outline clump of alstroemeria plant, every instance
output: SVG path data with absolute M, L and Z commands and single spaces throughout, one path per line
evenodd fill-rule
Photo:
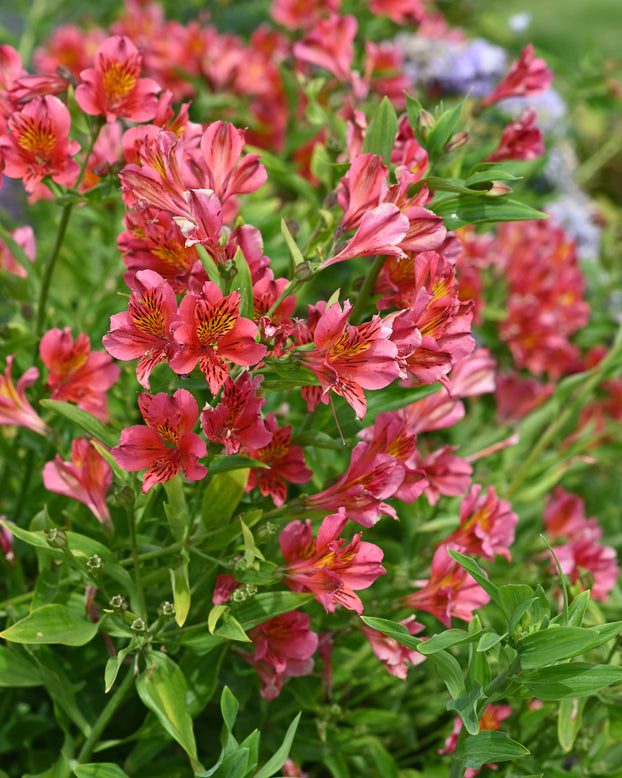
M 6 290 L 1 305 L 0 444 L 2 448 L 0 685 L 5 689 L 2 775 L 64 778 L 186 776 L 469 776 L 492 769 L 507 776 L 557 774 L 575 765 L 604 774 L 615 758 L 616 685 L 622 681 L 614 613 L 619 600 L 617 551 L 586 499 L 585 485 L 607 473 L 607 453 L 618 441 L 621 347 L 614 315 L 590 331 L 591 309 L 605 293 L 583 269 L 579 240 L 542 208 L 547 144 L 534 102 L 548 95 L 554 74 L 530 43 L 510 56 L 448 24 L 429 0 L 375 0 L 368 4 L 275 0 L 251 36 L 223 31 L 206 17 L 176 21 L 156 2 L 131 0 L 103 25 L 59 24 L 28 55 L 28 37 L 0 46 L 1 277 Z M 445 64 L 453 57 L 472 64 L 469 78 L 451 78 Z

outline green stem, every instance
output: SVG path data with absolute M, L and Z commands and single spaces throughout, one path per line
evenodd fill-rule
M 135 579 L 140 601 L 141 611 L 141 616 L 147 623 L 147 612 L 145 596 L 142 581 L 136 536 L 135 515 L 135 511 L 132 507 L 132 510 L 128 510 L 128 525 L 129 529 Z
M 133 566 L 135 563 L 135 558 L 137 558 L 139 562 L 149 561 L 164 556 L 178 553 L 183 547 L 183 543 L 175 543 L 162 549 L 147 552 L 137 555 L 139 556 L 123 560 L 119 563 L 123 566 Z
M 79 764 L 83 764 L 89 761 L 100 737 L 111 719 L 123 701 L 133 684 L 133 670 L 131 667 L 122 682 L 111 697 L 94 724 L 88 737 L 81 749 L 77 760 Z
M 380 255 L 375 258 L 369 273 L 366 276 L 357 299 L 354 305 L 349 318 L 351 323 L 355 325 L 359 323 L 362 317 L 363 310 L 367 302 L 373 291 L 376 281 L 383 266 L 386 260 L 386 256 Z
M 66 232 L 73 207 L 73 203 L 64 205 L 54 244 L 47 259 L 44 270 L 39 297 L 37 311 L 36 334 L 37 341 L 39 340 L 43 332 L 46 310 L 46 305 L 53 272 L 55 267 Z
M 26 592 L 28 593 L 21 594 L 1 602 L 0 603 L 0 611 L 4 611 L 13 606 L 15 606 L 31 601 L 33 596 L 33 592 Z

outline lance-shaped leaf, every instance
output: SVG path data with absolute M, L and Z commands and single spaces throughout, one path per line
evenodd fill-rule
M 58 644 L 72 646 L 81 646 L 90 642 L 97 633 L 102 622 L 94 623 L 76 615 L 65 606 L 58 604 L 50 604 L 34 610 L 31 614 L 0 633 L 0 637 L 10 642 L 26 644 Z
M 197 751 L 192 719 L 186 706 L 187 683 L 182 671 L 172 659 L 160 652 L 150 652 L 147 656 L 147 665 L 136 681 L 136 688 L 141 699 L 147 708 L 153 712 L 164 729 L 175 739 L 188 755 L 193 763 L 197 763 Z
M 13 651 L 0 645 L 0 687 L 32 687 L 42 685 L 42 681 L 39 673 L 37 667 Z
M 592 695 L 613 684 L 622 683 L 622 667 L 594 664 L 582 662 L 571 662 L 566 664 L 562 664 L 535 670 L 527 670 L 514 679 L 524 686 L 530 695 L 546 701 L 551 700 L 572 699 Z
M 391 155 L 398 128 L 398 123 L 395 110 L 389 99 L 385 96 L 375 111 L 365 134 L 363 146 L 363 153 L 372 153 L 383 157 L 386 164 L 391 165 Z
M 75 767 L 73 771 L 77 778 L 130 778 L 117 764 L 106 762 L 100 763 L 83 764 Z
M 119 434 L 109 427 L 105 425 L 98 419 L 90 413 L 70 403 L 56 400 L 46 399 L 42 399 L 40 404 L 73 423 L 73 424 L 110 448 L 116 446 L 119 441 Z
M 455 197 L 451 197 L 432 203 L 431 208 L 436 214 L 443 217 L 443 222 L 448 231 L 472 224 L 506 221 L 519 221 L 549 218 L 545 214 L 524 203 L 503 197 L 495 199 L 491 198 L 478 198 L 462 195 Z
M 483 730 L 476 735 L 466 738 L 456 753 L 458 757 L 464 759 L 466 767 L 477 770 L 487 763 L 494 763 L 513 760 L 526 756 L 530 753 L 527 748 L 500 731 L 488 730 Z

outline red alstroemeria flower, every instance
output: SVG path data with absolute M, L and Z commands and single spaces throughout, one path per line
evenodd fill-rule
M 80 149 L 80 145 L 75 141 L 69 141 L 69 135 L 71 120 L 67 107 L 55 96 L 34 98 L 19 111 L 13 111 L 8 120 L 8 129 L 11 131 L 0 138 L 0 155 L 4 161 L 4 174 L 11 178 L 22 179 L 27 193 L 33 194 L 44 177 L 50 175 L 53 181 L 60 185 L 72 186 L 78 178 L 80 167 L 73 157 Z
M 355 156 L 347 173 L 341 180 L 341 185 L 337 196 L 338 202 L 344 213 L 339 223 L 339 227 L 345 232 L 357 228 L 366 213 L 377 206 L 383 201 L 387 191 L 388 168 L 383 163 L 383 158 L 377 154 L 366 153 Z
M 506 160 L 521 160 L 526 161 L 538 158 L 544 153 L 545 147 L 542 134 L 536 124 L 537 114 L 533 108 L 527 108 L 516 121 L 511 121 L 503 131 L 501 139 L 496 150 L 486 158 L 486 162 L 496 162 Z
M 390 384 L 399 374 L 397 359 L 397 348 L 388 338 L 390 331 L 376 314 L 370 321 L 358 326 L 349 325 L 347 321 L 352 309 L 351 304 L 346 300 L 342 311 L 340 304 L 336 302 L 321 313 L 313 332 L 315 350 L 301 353 L 300 357 L 301 363 L 310 369 L 320 382 L 322 393 L 320 398 L 324 405 L 328 403 L 327 393 L 331 390 L 345 399 L 353 408 L 359 420 L 365 416 L 366 404 L 364 389 L 380 389 Z
M 249 456 L 270 466 L 269 469 L 251 469 L 246 488 L 247 492 L 257 486 L 264 496 L 271 496 L 276 506 L 280 507 L 284 504 L 287 497 L 287 489 L 286 482 L 297 483 L 305 483 L 311 479 L 313 472 L 306 467 L 303 450 L 300 446 L 291 444 L 292 427 L 288 425 L 280 428 L 274 412 L 266 417 L 265 426 L 272 436 L 269 442 L 261 448 L 247 446 Z
M 365 441 L 358 444 L 352 452 L 351 461 L 347 471 L 336 483 L 319 493 L 305 498 L 305 504 L 309 510 L 332 511 L 344 506 L 347 510 L 349 518 L 365 527 L 371 527 L 377 522 L 382 514 L 390 515 L 395 521 L 399 518 L 393 508 L 383 501 L 394 496 L 404 481 L 405 471 L 404 465 L 393 455 L 380 451 L 376 441 L 372 443 Z
M 0 550 L 9 565 L 13 566 L 15 558 L 13 547 L 13 533 L 3 525 L 0 525 Z M 0 519 L 5 520 L 6 518 L 4 515 L 0 515 Z
M 137 122 L 145 122 L 154 118 L 158 107 L 157 93 L 161 91 L 160 85 L 151 78 L 140 78 L 141 66 L 141 57 L 136 47 L 130 39 L 124 36 L 112 36 L 104 41 L 97 51 L 94 58 L 94 68 L 85 69 L 79 74 L 82 82 L 76 89 L 75 94 L 77 103 L 84 112 L 91 115 L 105 115 L 108 122 L 114 121 L 118 116 Z
M 6 128 L 6 121 L 15 108 L 15 104 L 11 92 L 17 79 L 22 75 L 26 75 L 20 54 L 10 45 L 5 44 L 0 46 L 0 132 L 4 132 Z
M 113 476 L 111 467 L 97 450 L 89 441 L 80 438 L 72 441 L 71 462 L 66 462 L 57 454 L 54 460 L 46 463 L 43 469 L 43 480 L 45 488 L 49 491 L 69 497 L 81 502 L 89 508 L 101 523 L 107 523 L 112 519 L 106 502 L 106 494 L 112 482 Z
M 344 83 L 351 83 L 357 94 L 357 86 L 361 87 L 359 74 L 352 71 L 351 67 L 354 56 L 354 41 L 359 24 L 353 15 L 340 16 L 332 13 L 328 18 L 319 20 L 302 41 L 295 43 L 293 47 L 294 57 L 300 62 L 308 63 L 328 70 Z
M 111 330 L 103 337 L 103 344 L 108 352 L 115 358 L 123 360 L 139 359 L 136 370 L 137 379 L 143 388 L 150 389 L 149 378 L 154 366 L 168 359 L 177 351 L 177 344 L 173 337 L 173 326 L 179 323 L 176 297 L 170 285 L 157 273 L 151 270 L 143 270 L 137 272 L 132 284 L 133 288 L 128 304 L 128 311 L 111 316 Z
M 183 323 L 175 331 L 175 339 L 181 347 L 169 360 L 170 367 L 179 374 L 189 374 L 197 364 L 205 375 L 213 395 L 219 391 L 228 375 L 228 367 L 225 360 L 247 367 L 258 363 L 266 354 L 266 346 L 254 342 L 258 331 L 257 324 L 239 315 L 241 296 L 236 290 L 225 297 L 215 283 L 205 282 L 200 295 L 189 293 L 183 299 L 179 308 L 179 315 Z
M 90 350 L 90 338 L 84 333 L 80 333 L 74 341 L 69 326 L 63 330 L 55 328 L 45 333 L 40 342 L 39 351 L 42 361 L 50 372 L 47 379 L 47 386 L 51 391 L 51 399 L 73 402 L 83 409 L 91 413 L 105 423 L 108 419 L 106 392 L 117 380 L 120 374 L 119 367 L 114 364 L 110 356 L 104 352 Z
M 39 376 L 39 370 L 35 367 L 29 368 L 17 382 L 17 388 L 13 383 L 11 371 L 15 355 L 8 355 L 6 362 L 6 368 L 4 374 L 0 374 L 0 426 L 19 426 L 26 427 L 42 435 L 47 435 L 50 430 L 48 426 L 38 415 L 28 401 L 25 395 L 25 389 L 35 383 Z
M 237 453 L 242 446 L 251 449 L 261 449 L 270 443 L 273 433 L 266 425 L 259 411 L 266 401 L 257 395 L 264 377 L 258 376 L 251 380 L 248 372 L 244 372 L 234 382 L 229 376 L 225 381 L 220 401 L 216 408 L 206 406 L 201 414 L 201 424 L 206 437 L 210 440 L 224 445 L 226 455 Z
M 313 539 L 311 520 L 290 522 L 281 532 L 279 539 L 282 554 L 286 561 L 285 580 L 293 591 L 311 591 L 328 612 L 334 612 L 337 603 L 362 615 L 363 605 L 355 590 L 367 589 L 378 577 L 386 572 L 381 563 L 383 552 L 378 546 L 361 540 L 361 533 L 356 534 L 349 543 L 339 537 L 348 519 L 345 509 L 340 508 L 338 512 L 325 518 L 320 526 L 317 539 Z
M 118 465 L 129 472 L 147 469 L 143 482 L 143 492 L 147 492 L 155 483 L 169 480 L 182 469 L 190 480 L 201 480 L 207 473 L 207 468 L 196 461 L 206 455 L 206 444 L 192 430 L 198 418 L 198 405 L 191 393 L 179 388 L 172 397 L 164 393 L 139 395 L 139 407 L 147 426 L 137 425 L 122 430 L 119 446 L 113 448 L 111 453 Z
M 292 611 L 273 618 L 252 629 L 248 634 L 254 645 L 254 654 L 244 652 L 240 654 L 255 668 L 262 681 L 260 693 L 264 699 L 271 700 L 278 696 L 284 681 L 291 677 L 299 677 L 308 675 L 313 671 L 314 663 L 312 656 L 318 648 L 318 635 L 310 629 L 310 620 L 308 614 L 296 611 Z
M 451 618 L 455 617 L 467 622 L 472 620 L 474 610 L 486 604 L 490 599 L 488 595 L 468 573 L 449 556 L 446 545 L 442 545 L 436 551 L 433 558 L 430 578 L 423 582 L 423 588 L 402 598 L 401 602 L 404 606 L 428 612 L 437 617 L 447 628 L 451 628 Z
M 422 457 L 418 457 L 416 461 L 418 466 L 425 475 L 427 482 L 424 491 L 429 504 L 433 506 L 437 503 L 441 494 L 447 496 L 457 496 L 462 494 L 469 488 L 472 472 L 472 467 L 465 459 L 452 455 L 458 447 L 444 446 Z
M 403 25 L 411 23 L 419 24 L 427 14 L 424 5 L 425 0 L 370 0 L 369 9 L 374 15 L 388 17 L 397 24 Z
M 475 483 L 462 501 L 460 509 L 460 526 L 442 543 L 458 548 L 466 554 L 476 554 L 487 559 L 494 560 L 496 553 L 511 561 L 509 548 L 514 542 L 516 524 L 519 519 L 509 502 L 499 499 L 493 487 L 489 486 L 487 492 L 483 495 L 481 485 Z
M 409 229 L 410 223 L 408 218 L 395 204 L 385 202 L 366 212 L 362 217 L 358 228 L 342 250 L 335 255 L 323 261 L 317 269 L 321 270 L 338 262 L 357 257 L 376 255 L 385 255 L 403 258 L 407 256 L 400 246 Z
M 512 97 L 521 97 L 536 96 L 544 92 L 552 84 L 553 74 L 548 68 L 544 59 L 534 57 L 535 51 L 532 44 L 528 44 L 522 51 L 519 59 L 512 64 L 507 74 L 492 92 L 482 100 L 482 106 L 487 107 L 505 98 Z
M 341 0 L 274 0 L 271 7 L 270 14 L 277 23 L 291 30 L 300 29 L 307 29 L 311 27 L 325 15 L 335 13 L 339 10 Z

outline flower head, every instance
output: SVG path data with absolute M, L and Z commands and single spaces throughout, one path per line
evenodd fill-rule
M 361 533 L 354 535 L 350 543 L 339 537 L 349 517 L 341 507 L 336 513 L 326 517 L 319 528 L 317 538 L 313 538 L 311 520 L 290 522 L 280 534 L 279 541 L 282 553 L 287 563 L 285 574 L 287 583 L 293 591 L 311 591 L 328 612 L 334 612 L 336 605 L 340 604 L 360 615 L 363 611 L 363 605 L 355 590 L 367 589 L 378 577 L 386 572 L 381 563 L 383 552 L 378 546 L 361 540 Z
M 63 461 L 57 453 L 53 461 L 46 463 L 43 469 L 43 480 L 45 487 L 49 491 L 64 495 L 82 502 L 89 508 L 101 523 L 109 522 L 111 518 L 105 498 L 112 481 L 113 476 L 111 467 L 93 445 L 87 440 L 80 438 L 72 441 L 71 462 Z
M 0 374 L 0 426 L 19 426 L 26 427 L 42 435 L 47 435 L 49 428 L 32 407 L 25 396 L 25 389 L 35 383 L 39 375 L 38 369 L 34 367 L 29 368 L 19 379 L 16 388 L 13 383 L 11 371 L 15 355 L 8 355 L 6 362 L 6 368 L 4 374 Z
M 149 121 L 154 118 L 158 107 L 157 94 L 160 90 L 160 85 L 152 79 L 140 78 L 141 58 L 137 48 L 129 38 L 117 35 L 106 39 L 97 50 L 94 60 L 94 68 L 85 69 L 80 73 L 81 83 L 76 89 L 75 96 L 79 106 L 86 113 L 92 115 L 105 115 L 107 121 L 112 123 L 118 116 L 137 122 Z
M 198 418 L 198 405 L 191 393 L 179 388 L 172 396 L 162 393 L 152 395 L 145 393 L 139 395 L 139 407 L 147 426 L 137 425 L 124 429 L 121 434 L 120 444 L 112 449 L 112 456 L 120 467 L 131 472 L 147 468 L 143 482 L 143 492 L 147 492 L 155 483 L 167 481 L 182 470 L 190 480 L 201 480 L 207 473 L 207 468 L 196 461 L 206 455 L 206 445 L 192 430 Z

